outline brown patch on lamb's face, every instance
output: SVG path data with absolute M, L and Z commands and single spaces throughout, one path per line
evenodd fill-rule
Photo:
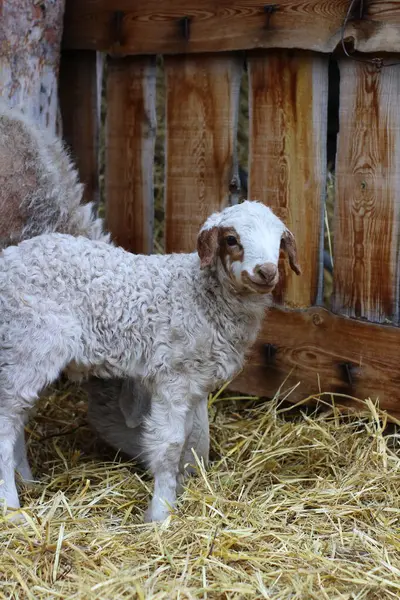
M 219 256 L 222 264 L 226 272 L 231 279 L 236 282 L 232 266 L 236 262 L 242 263 L 244 258 L 244 250 L 239 235 L 234 227 L 219 227 L 218 230 Z
M 203 269 L 210 266 L 214 264 L 217 256 L 218 245 L 219 241 L 219 228 L 215 226 L 208 229 L 206 229 L 200 232 L 197 242 L 197 249 L 200 260 L 200 268 Z

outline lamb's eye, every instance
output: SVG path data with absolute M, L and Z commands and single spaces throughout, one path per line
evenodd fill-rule
M 229 236 L 227 236 L 226 241 L 227 245 L 230 246 L 234 246 L 238 244 L 236 237 L 235 237 L 231 235 Z

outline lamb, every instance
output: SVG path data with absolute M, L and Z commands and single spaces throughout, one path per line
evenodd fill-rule
M 66 149 L 58 138 L 39 128 L 26 116 L 16 109 L 11 109 L 0 99 L 0 180 L 2 184 L 0 191 L 0 249 L 37 235 L 45 233 L 61 232 L 109 241 L 109 235 L 103 232 L 103 221 L 95 217 L 93 204 L 82 205 L 82 195 L 83 187 Z M 85 384 L 89 401 L 88 417 L 93 428 L 106 442 L 140 461 L 141 451 L 139 440 L 141 430 L 139 426 L 150 409 L 150 397 L 139 381 L 115 379 L 104 382 L 92 376 Z M 205 399 L 195 412 L 192 435 L 188 439 L 189 448 L 184 455 L 181 478 L 193 471 L 189 464 L 194 462 L 190 447 L 207 465 L 209 448 L 208 419 Z M 32 476 L 27 457 L 24 434 L 21 430 L 14 451 L 15 468 L 26 482 L 31 481 Z
M 20 507 L 14 478 L 15 450 L 29 409 L 42 389 L 57 378 L 64 368 L 72 377 L 90 375 L 105 378 L 135 378 L 145 387 L 151 398 L 151 411 L 144 417 L 141 435 L 142 456 L 155 479 L 154 491 L 145 520 L 164 520 L 175 506 L 182 454 L 191 432 L 195 409 L 213 389 L 230 379 L 242 367 L 246 351 L 256 339 L 272 291 L 278 280 L 278 263 L 280 247 L 287 251 L 291 268 L 300 275 L 294 237 L 281 221 L 262 203 L 247 201 L 210 216 L 198 234 L 197 252 L 162 256 L 133 255 L 104 242 L 61 234 L 46 234 L 5 249 L 0 258 L 0 473 L 4 482 L 2 496 L 7 506 Z
M 45 130 L 40 129 L 18 110 L 9 108 L 4 102 L 0 100 L 0 249 L 40 234 L 56 232 L 83 235 L 92 239 L 109 240 L 109 235 L 104 233 L 102 220 L 95 217 L 93 203 L 82 204 L 83 185 L 79 181 L 78 174 L 65 148 L 59 139 Z

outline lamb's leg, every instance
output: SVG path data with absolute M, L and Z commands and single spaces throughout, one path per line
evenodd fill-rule
M 15 472 L 14 449 L 18 433 L 19 425 L 17 421 L 4 415 L 0 415 L 0 477 L 2 481 L 0 485 L 0 499 L 6 504 L 7 508 L 12 508 L 16 509 L 20 507 L 19 499 L 15 482 Z
M 145 521 L 161 521 L 167 518 L 169 511 L 169 507 L 174 508 L 176 500 L 177 486 L 177 480 L 181 456 L 186 437 L 186 431 L 190 431 L 192 424 L 191 420 L 193 415 L 190 405 L 185 404 L 181 405 L 177 404 L 174 395 L 166 395 L 165 388 L 162 394 L 154 394 L 152 398 L 151 412 L 146 422 L 143 434 L 143 443 L 148 464 L 155 480 L 153 497 L 145 516 Z
M 15 453 L 21 449 L 16 449 L 17 439 L 21 433 L 26 413 L 34 404 L 40 392 L 57 378 L 61 372 L 74 357 L 76 347 L 79 343 L 80 329 L 66 316 L 60 315 L 59 319 L 53 314 L 46 316 L 39 314 L 24 322 L 24 328 L 8 330 L 5 324 L 0 334 L 3 343 L 0 350 L 0 475 L 4 482 L 0 489 L 0 498 L 10 507 L 20 507 L 15 482 Z
M 28 483 L 33 481 L 33 477 L 28 460 L 27 455 L 27 451 L 26 447 L 24 427 L 22 426 L 18 434 L 15 445 L 14 451 L 14 455 L 15 467 L 21 477 L 24 481 Z
M 182 491 L 185 481 L 188 476 L 196 474 L 195 461 L 192 450 L 193 449 L 199 459 L 203 461 L 206 468 L 208 466 L 209 456 L 209 447 L 210 443 L 209 438 L 208 403 L 207 395 L 196 406 L 194 410 L 193 423 L 191 431 L 187 437 L 181 457 L 178 479 L 177 494 L 179 495 Z

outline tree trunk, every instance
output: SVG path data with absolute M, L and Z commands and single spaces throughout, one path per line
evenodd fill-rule
M 57 84 L 65 0 L 0 0 L 0 96 L 12 107 L 17 106 L 37 122 L 55 133 L 57 124 L 58 108 Z

